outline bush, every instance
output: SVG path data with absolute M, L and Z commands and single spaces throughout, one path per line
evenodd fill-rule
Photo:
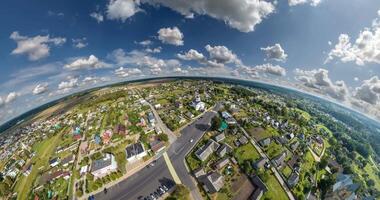
M 169 139 L 168 135 L 167 135 L 163 133 L 158 135 L 159 140 L 166 142 L 170 140 Z

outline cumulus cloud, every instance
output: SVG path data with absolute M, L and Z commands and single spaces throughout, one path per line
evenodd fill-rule
M 73 47 L 80 49 L 85 47 L 89 44 L 85 41 L 87 41 L 87 38 L 86 37 L 82 37 L 84 38 L 72 39 Z
M 315 6 L 319 5 L 322 1 L 323 0 L 288 0 L 289 6 L 294 6 L 304 4 L 310 4 L 311 6 Z
M 107 18 L 109 19 L 116 20 L 120 20 L 124 22 L 135 14 L 141 11 L 143 11 L 139 8 L 140 4 L 140 0 L 110 0 L 109 4 L 107 6 Z
M 210 60 L 216 63 L 227 64 L 225 63 L 230 63 L 241 64 L 241 62 L 235 54 L 225 46 L 214 46 L 206 45 L 206 50 L 208 51 Z
M 295 79 L 301 82 L 306 86 L 312 88 L 316 90 L 320 93 L 322 94 L 326 94 L 331 97 L 335 99 L 345 101 L 349 93 L 349 91 L 344 81 L 336 81 L 334 84 L 330 79 L 328 70 L 324 69 L 304 70 L 296 68 L 295 73 Z
M 278 76 L 285 76 L 286 74 L 286 69 L 278 65 L 273 65 L 269 63 L 267 63 L 265 64 L 256 66 L 253 68 L 260 72 L 266 73 Z
M 370 104 L 374 105 L 378 103 L 379 103 L 380 97 L 380 81 L 377 75 L 367 80 L 364 80 L 361 86 L 356 88 L 353 96 L 360 100 L 364 101 Z
M 364 28 L 359 34 L 358 38 L 353 42 L 350 41 L 350 36 L 346 34 L 341 34 L 339 37 L 338 42 L 335 46 L 329 53 L 325 63 L 327 63 L 335 59 L 335 58 L 339 59 L 343 62 L 354 62 L 358 65 L 364 65 L 367 63 L 373 63 L 380 64 L 380 19 L 379 17 L 372 21 L 372 26 L 369 28 Z
M 5 101 L 5 105 L 6 104 L 13 102 L 17 97 L 19 95 L 15 92 L 10 92 L 6 97 L 4 103 Z
M 157 32 L 158 34 L 158 38 L 161 42 L 177 46 L 182 46 L 184 43 L 183 38 L 184 36 L 182 32 L 176 27 L 170 28 L 162 28 Z
M 270 60 L 272 60 L 284 62 L 287 58 L 288 55 L 287 55 L 283 49 L 280 44 L 278 44 L 278 43 L 273 46 L 270 46 L 263 48 L 260 49 L 263 50 L 266 55 L 266 58 Z
M 143 1 L 151 4 L 160 5 L 171 8 L 173 10 L 180 13 L 188 18 L 193 18 L 195 14 L 202 15 L 206 15 L 215 19 L 223 21 L 231 27 L 243 32 L 248 32 L 253 31 L 256 25 L 261 23 L 263 19 L 267 17 L 275 11 L 275 7 L 273 3 L 268 1 L 260 0 L 190 0 L 143 0 Z
M 49 35 L 44 36 L 40 36 L 40 35 L 33 37 L 29 37 L 20 35 L 16 30 L 15 32 L 14 32 L 10 35 L 10 39 L 14 40 L 17 44 L 17 47 L 10 53 L 13 55 L 25 54 L 27 55 L 29 60 L 34 61 L 49 56 L 50 52 L 50 47 L 49 45 L 59 46 L 65 43 L 67 39 L 60 37 L 51 38 Z
M 87 58 L 79 58 L 75 60 L 70 63 L 65 65 L 64 68 L 71 70 L 90 69 L 95 69 L 111 67 L 109 66 L 111 65 L 100 60 L 95 56 L 93 55 L 91 55 Z
M 41 94 L 47 91 L 48 89 L 48 83 L 43 83 L 36 85 L 37 86 L 33 89 L 32 93 L 35 95 Z
M 127 68 L 121 67 L 117 69 L 114 72 L 115 75 L 121 77 L 126 77 L 135 75 L 139 75 L 143 73 L 142 72 L 140 69 L 136 68 Z
M 61 92 L 66 92 L 72 89 L 73 88 L 74 88 L 78 87 L 79 83 L 78 82 L 78 78 L 69 78 L 69 80 L 67 81 L 63 81 L 59 83 L 58 88 Z
M 190 49 L 189 51 L 184 54 L 177 54 L 177 57 L 183 60 L 187 60 L 188 61 L 192 60 L 199 61 L 203 61 L 205 60 L 205 56 L 201 53 L 193 49 Z
M 4 105 L 4 99 L 3 101 L 2 97 L 0 97 L 0 107 Z
M 123 49 L 117 49 L 107 56 L 107 58 L 115 62 L 118 66 L 131 65 L 133 66 L 131 67 L 137 67 L 141 69 L 145 68 L 146 69 L 155 74 L 162 72 L 162 69 L 169 68 L 171 68 L 175 66 L 180 66 L 181 64 L 178 60 L 174 59 L 162 59 L 154 57 L 150 55 L 143 51 L 134 50 L 130 52 L 126 53 Z
M 105 77 L 90 76 L 86 76 L 82 81 L 82 85 L 92 84 L 96 84 L 100 82 L 106 82 L 108 79 Z
M 98 23 L 100 23 L 104 21 L 104 17 L 101 13 L 95 12 L 94 12 L 90 14 L 90 17 L 94 18 Z

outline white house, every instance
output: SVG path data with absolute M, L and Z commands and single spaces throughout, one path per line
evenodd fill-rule
M 130 145 L 126 147 L 126 157 L 128 161 L 128 162 L 132 162 L 143 158 L 143 157 L 147 155 L 147 152 L 146 152 L 143 144 L 141 143 L 137 143 Z
M 105 154 L 104 158 L 97 160 L 93 161 L 91 168 L 91 173 L 97 178 L 99 178 L 108 175 L 108 174 L 117 170 L 117 163 L 113 155 L 111 154 Z

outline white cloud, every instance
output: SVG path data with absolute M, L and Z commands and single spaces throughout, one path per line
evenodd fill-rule
M 93 69 L 106 68 L 111 66 L 111 65 L 100 60 L 95 56 L 93 55 L 91 55 L 87 58 L 79 58 L 75 60 L 70 63 L 65 65 L 64 68 L 72 70 L 87 69 Z
M 288 0 L 289 6 L 294 6 L 304 4 L 310 4 L 311 6 L 315 6 L 319 5 L 322 1 L 323 0 Z
M 138 12 L 143 11 L 139 8 L 140 2 L 140 0 L 110 0 L 109 4 L 107 6 L 107 18 L 109 19 L 113 19 L 120 20 L 123 22 L 124 22 Z
M 148 46 L 154 43 L 150 40 L 145 40 L 138 43 L 143 46 Z
M 120 77 L 125 77 L 129 76 L 138 75 L 142 74 L 142 71 L 140 69 L 136 68 L 127 68 L 121 67 L 117 69 L 114 72 L 114 74 Z
M 48 83 L 40 83 L 42 84 L 38 84 L 33 90 L 32 93 L 35 95 L 41 94 L 47 91 L 48 89 Z
M 266 73 L 278 76 L 285 76 L 286 74 L 286 69 L 278 65 L 273 65 L 269 63 L 267 63 L 265 64 L 256 66 L 253 68 L 260 72 Z
M 188 18 L 194 18 L 194 14 L 202 15 L 206 15 L 213 18 L 223 21 L 230 26 L 243 32 L 248 32 L 253 31 L 256 25 L 261 23 L 263 19 L 267 17 L 275 11 L 275 7 L 273 3 L 267 1 L 261 0 L 190 0 L 143 0 L 143 2 L 153 4 L 160 5 L 171 8 L 171 9 L 180 13 Z
M 13 102 L 17 97 L 18 95 L 20 95 L 15 92 L 10 92 L 5 99 L 4 103 L 5 101 L 5 105 L 6 104 Z
M 72 89 L 73 88 L 78 87 L 79 83 L 78 85 L 78 78 L 69 78 L 69 80 L 67 81 L 63 81 L 59 83 L 58 88 L 61 92 L 66 92 Z
M 354 97 L 358 99 L 366 102 L 373 105 L 378 104 L 380 99 L 380 81 L 377 75 L 367 80 L 364 80 L 361 86 L 356 88 L 354 92 Z
M 213 47 L 209 45 L 205 45 L 207 46 L 205 47 L 209 54 L 210 59 L 215 62 L 218 63 L 224 64 L 229 63 L 241 64 L 241 62 L 235 54 L 225 46 L 215 46 Z
M 44 36 L 40 36 L 40 35 L 33 37 L 22 36 L 16 31 L 10 35 L 10 39 L 14 40 L 17 44 L 17 47 L 10 53 L 14 55 L 24 54 L 28 54 L 28 59 L 34 61 L 46 57 L 50 54 L 50 45 L 60 46 L 66 42 L 66 39 L 60 37 L 52 38 L 51 39 L 49 35 Z
M 184 54 L 177 54 L 177 57 L 183 60 L 188 60 L 186 61 L 192 60 L 199 61 L 203 61 L 205 60 L 205 56 L 201 53 L 193 49 L 190 49 L 189 51 Z
M 104 21 L 104 18 L 102 14 L 100 13 L 94 12 L 90 14 L 90 17 L 94 18 L 98 23 L 100 23 Z
M 336 81 L 334 84 L 330 79 L 328 70 L 324 69 L 319 69 L 309 70 L 311 71 L 299 69 L 297 68 L 295 71 L 295 79 L 301 82 L 306 86 L 313 89 L 318 91 L 319 93 L 327 95 L 338 100 L 342 100 L 342 101 L 346 100 L 349 94 L 349 91 L 344 81 Z
M 284 62 L 287 58 L 288 55 L 287 55 L 283 49 L 280 44 L 278 44 L 278 43 L 273 46 L 270 46 L 263 48 L 260 49 L 263 50 L 266 55 L 266 58 L 270 60 L 272 60 Z
M 373 63 L 380 64 L 380 18 L 376 18 L 372 23 L 372 26 L 369 28 L 364 28 L 359 34 L 358 38 L 352 43 L 350 40 L 350 36 L 346 34 L 340 34 L 338 42 L 335 46 L 329 53 L 325 63 L 329 62 L 335 59 L 335 58 L 339 59 L 343 62 L 354 62 L 358 65 L 364 65 L 367 63 Z
M 107 56 L 107 58 L 113 61 L 119 66 L 127 65 L 132 65 L 132 67 L 137 67 L 141 69 L 146 68 L 148 68 L 150 73 L 151 72 L 157 74 L 163 71 L 161 69 L 170 68 L 181 65 L 179 61 L 175 59 L 160 59 L 152 56 L 142 51 L 134 50 L 130 52 L 126 53 L 123 49 L 117 49 Z M 129 73 L 131 72 L 126 72 Z
M 85 47 L 89 44 L 86 42 L 87 38 L 83 37 L 85 38 L 72 39 L 73 46 L 76 48 L 80 49 Z
M 358 77 L 354 77 L 354 81 L 359 81 L 359 78 Z
M 162 47 L 157 47 L 155 48 L 147 48 L 144 50 L 148 53 L 160 53 L 162 49 Z
M 161 42 L 177 46 L 182 46 L 184 43 L 183 39 L 184 35 L 183 34 L 177 27 L 172 27 L 174 28 L 167 27 L 169 28 L 162 28 L 157 32 L 158 34 L 158 38 Z
M 103 77 L 91 76 L 86 76 L 82 81 L 82 85 L 92 84 L 96 84 L 100 82 L 104 82 L 108 81 L 107 77 Z

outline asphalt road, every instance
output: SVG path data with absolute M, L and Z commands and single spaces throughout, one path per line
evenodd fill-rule
M 154 191 L 164 182 L 174 183 L 173 179 L 163 158 L 161 156 L 155 164 L 155 166 L 149 168 L 145 168 L 118 184 L 108 189 L 107 195 L 102 192 L 95 195 L 95 199 L 104 200 L 112 199 L 113 200 L 132 200 L 147 196 Z M 182 183 L 189 188 L 194 199 L 199 200 L 201 199 L 201 197 L 191 175 L 188 172 L 185 165 L 185 157 L 201 138 L 208 128 L 212 118 L 216 115 L 215 111 L 219 109 L 221 105 L 216 105 L 212 111 L 208 111 L 201 117 L 181 131 L 181 135 L 170 147 L 167 152 L 170 159 Z M 189 141 L 193 138 L 193 142 Z
M 155 162 L 155 165 L 150 167 L 146 167 L 119 183 L 109 188 L 107 194 L 104 194 L 104 192 L 101 192 L 95 195 L 95 200 L 127 200 L 138 199 L 142 197 L 145 197 L 152 193 L 162 184 L 175 184 L 162 156 Z

